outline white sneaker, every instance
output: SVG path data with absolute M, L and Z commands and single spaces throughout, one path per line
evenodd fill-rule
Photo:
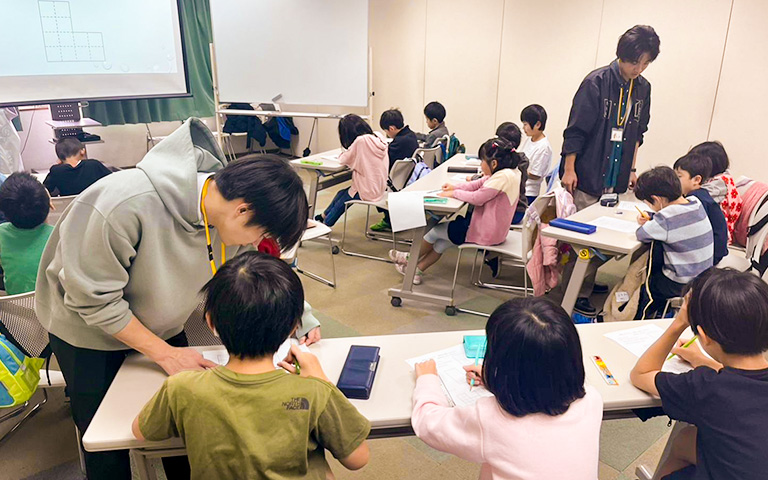
M 396 264 L 407 264 L 409 257 L 409 253 L 391 249 L 389 251 L 389 258 Z
M 423 272 L 417 268 L 413 279 L 413 284 L 418 285 L 422 283 L 422 278 Z M 407 268 L 407 264 L 396 263 L 395 266 L 396 270 L 404 276 Z

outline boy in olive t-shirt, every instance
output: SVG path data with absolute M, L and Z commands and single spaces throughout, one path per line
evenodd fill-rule
M 227 479 L 244 478 L 283 479 L 325 479 L 330 470 L 324 453 L 326 449 L 346 467 L 355 470 L 367 465 L 369 454 L 366 439 L 370 431 L 370 424 L 327 378 L 314 355 L 302 351 L 294 344 L 288 359 L 280 363 L 281 369 L 275 369 L 272 356 L 299 325 L 303 309 L 303 289 L 297 275 L 282 261 L 257 252 L 247 252 L 228 261 L 202 289 L 206 295 L 205 314 L 210 327 L 220 337 L 230 356 L 228 364 L 210 370 L 182 372 L 168 378 L 134 421 L 133 431 L 137 438 L 156 441 L 178 436 L 185 441 L 193 479 Z M 295 374 L 294 361 L 300 366 L 300 376 Z

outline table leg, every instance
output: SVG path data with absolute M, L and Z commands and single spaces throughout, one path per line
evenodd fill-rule
M 317 201 L 318 184 L 320 176 L 320 174 L 318 171 L 314 171 L 310 181 L 310 187 L 309 191 L 308 200 L 310 204 L 309 213 L 309 218 L 314 218 L 315 214 L 315 209 Z
M 592 255 L 587 248 L 579 249 L 579 255 L 573 270 L 563 298 L 561 305 L 570 316 L 572 314 L 578 295 L 583 283 L 585 276 Z
M 425 225 L 424 227 L 420 227 L 414 230 L 413 241 L 410 248 L 409 255 L 409 260 L 404 277 L 402 290 L 408 292 L 413 292 L 413 280 L 417 267 L 420 251 L 421 244 L 427 228 Z
M 135 449 L 131 451 L 134 457 L 135 463 L 136 468 L 139 480 L 155 480 L 156 476 L 149 465 L 148 459 L 142 451 Z

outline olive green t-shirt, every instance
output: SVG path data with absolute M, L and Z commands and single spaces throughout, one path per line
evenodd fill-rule
M 300 377 L 281 370 L 255 375 L 239 374 L 220 366 L 211 370 L 182 372 L 168 378 L 139 415 L 139 427 L 146 440 L 163 440 L 177 435 L 184 440 L 189 458 L 193 479 L 293 479 L 304 478 L 325 480 L 328 467 L 324 453 L 325 448 L 338 459 L 348 457 L 367 437 L 370 431 L 369 423 L 334 385 L 319 379 Z

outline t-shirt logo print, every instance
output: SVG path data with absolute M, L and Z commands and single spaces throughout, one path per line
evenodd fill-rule
M 306 398 L 300 397 L 295 397 L 288 401 L 281 404 L 288 410 L 309 410 L 309 402 Z

